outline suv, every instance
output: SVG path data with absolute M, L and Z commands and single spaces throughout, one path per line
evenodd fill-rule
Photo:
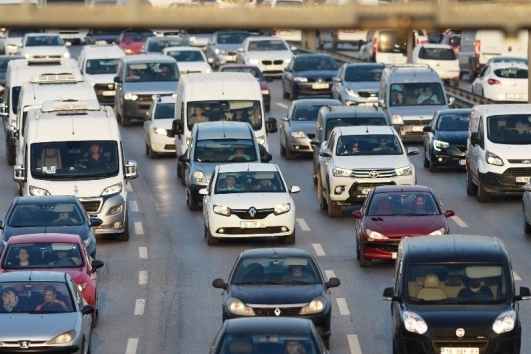
M 383 293 L 384 300 L 392 301 L 391 308 L 391 324 L 393 340 L 393 352 L 398 354 L 418 352 L 421 347 L 423 353 L 520 353 L 522 329 L 518 301 L 531 299 L 530 288 L 520 286 L 520 295 L 516 294 L 512 267 L 508 252 L 502 242 L 496 237 L 451 234 L 447 235 L 420 237 L 406 237 L 402 240 L 398 249 L 393 287 L 386 288 Z
M 196 123 L 192 129 L 190 146 L 184 155 L 180 155 L 178 159 L 184 166 L 182 176 L 186 186 L 186 200 L 190 210 L 200 210 L 200 203 L 204 197 L 199 194 L 199 190 L 207 187 L 214 169 L 217 165 L 235 162 L 267 162 L 271 160 L 271 155 L 262 150 L 250 125 L 244 122 L 226 121 Z M 242 150 L 243 154 L 238 155 L 236 150 Z
M 320 202 L 320 209 L 328 209 L 328 215 L 332 217 L 341 216 L 341 206 L 360 204 L 374 187 L 380 185 L 416 185 L 416 176 L 414 166 L 407 156 L 419 154 L 419 148 L 409 147 L 406 151 L 402 142 L 396 131 L 391 126 L 362 126 L 337 127 L 332 130 L 328 139 L 319 152 L 319 169 L 317 177 L 318 195 Z
M 367 106 L 336 106 L 328 105 L 320 109 L 317 119 L 315 135 L 310 142 L 313 147 L 313 180 L 315 185 L 317 185 L 317 177 L 319 169 L 319 150 L 324 146 L 332 130 L 337 126 L 381 125 L 389 125 L 388 119 L 382 110 L 375 106 L 371 107 Z

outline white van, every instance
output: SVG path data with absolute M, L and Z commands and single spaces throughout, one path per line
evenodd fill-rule
M 466 159 L 466 191 L 468 195 L 477 195 L 479 202 L 489 202 L 492 193 L 514 193 L 521 194 L 525 191 L 521 188 L 531 179 L 531 104 L 505 104 L 503 105 L 477 105 L 473 107 L 470 115 Z
M 16 161 L 9 164 L 23 163 L 23 157 L 22 150 L 24 145 L 25 123 L 27 116 L 29 110 L 41 107 L 45 101 L 56 100 L 97 100 L 96 94 L 91 84 L 84 81 L 82 76 L 77 76 L 73 74 L 42 74 L 23 84 L 20 91 L 19 102 L 17 110 L 17 124 L 8 126 L 12 141 L 12 145 L 16 146 L 15 152 L 16 158 L 12 159 L 8 156 L 9 161 Z
M 277 132 L 276 118 L 269 118 L 266 125 L 261 88 L 259 83 L 254 76 L 248 73 L 236 72 L 214 72 L 209 74 L 199 73 L 192 73 L 181 76 L 176 95 L 175 120 L 172 129 L 175 134 L 175 142 L 177 158 L 185 153 L 190 143 L 193 120 L 198 111 L 210 121 L 235 120 L 238 114 L 242 114 L 243 120 L 251 124 L 259 144 L 268 151 L 267 134 Z M 177 176 L 182 177 L 183 164 L 177 161 Z
M 78 101 L 68 101 L 45 101 L 41 108 L 29 110 L 24 129 L 26 133 L 23 151 L 23 163 L 14 166 L 14 180 L 20 187 L 24 196 L 72 194 L 78 197 L 90 217 L 96 217 L 103 220 L 103 224 L 95 228 L 97 234 L 117 234 L 118 240 L 129 240 L 128 194 L 126 186 L 129 179 L 137 178 L 137 163 L 132 160 L 125 161 L 122 141 L 117 121 L 111 106 L 100 106 L 96 100 Z

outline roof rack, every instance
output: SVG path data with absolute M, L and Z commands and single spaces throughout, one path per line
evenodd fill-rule
M 84 78 L 77 76 L 73 73 L 44 73 L 37 76 L 32 77 L 30 83 L 43 84 L 54 84 L 73 83 L 82 82 Z
M 40 57 L 28 56 L 30 57 L 26 57 L 27 63 L 29 65 L 41 65 L 45 64 L 56 65 L 61 65 L 61 60 L 62 58 L 53 57 L 53 58 L 44 57 Z
M 41 110 L 43 113 L 58 112 L 84 111 L 98 111 L 102 108 L 97 100 L 87 100 L 83 101 L 75 100 L 68 100 L 56 101 L 52 100 L 50 101 L 45 101 L 42 105 Z
M 387 64 L 386 67 L 396 71 L 404 70 L 405 71 L 415 69 L 417 69 L 432 70 L 428 64 L 424 64 L 418 63 L 415 64 L 407 63 L 405 64 Z

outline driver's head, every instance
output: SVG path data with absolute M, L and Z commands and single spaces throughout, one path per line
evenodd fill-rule
M 68 251 L 57 251 L 56 253 L 58 258 L 61 259 L 66 258 L 68 255 Z
M 54 301 L 56 298 L 56 290 L 55 288 L 51 286 L 47 286 L 44 290 L 43 292 L 44 296 L 44 301 L 47 302 L 54 302 Z

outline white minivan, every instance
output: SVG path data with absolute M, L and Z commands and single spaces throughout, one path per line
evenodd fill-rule
M 72 194 L 78 197 L 89 216 L 102 219 L 103 223 L 95 228 L 97 234 L 116 234 L 118 240 L 129 240 L 129 216 L 127 183 L 138 176 L 137 163 L 132 160 L 125 160 L 122 141 L 117 121 L 112 108 L 108 106 L 100 106 L 96 100 L 78 101 L 68 100 L 66 101 L 45 101 L 40 109 L 29 110 L 25 126 L 26 135 L 23 150 L 23 163 L 14 166 L 14 180 L 20 187 L 24 196 Z
M 521 188 L 531 179 L 531 104 L 505 104 L 503 105 L 477 105 L 472 108 L 469 121 L 469 129 L 467 143 L 466 166 L 466 191 L 468 195 L 477 195 L 479 202 L 489 202 L 492 193 L 512 193 L 521 194 L 525 191 Z
M 176 92 L 175 119 L 172 129 L 175 134 L 175 142 L 177 158 L 185 153 L 190 144 L 192 128 L 198 114 L 202 117 L 199 121 L 243 121 L 249 123 L 252 127 L 258 143 L 262 146 L 264 151 L 268 150 L 267 133 L 273 133 L 277 131 L 277 123 L 275 118 L 269 118 L 266 123 L 264 115 L 263 97 L 259 83 L 254 76 L 249 73 L 235 72 L 214 72 L 209 74 L 199 73 L 193 73 L 182 75 Z M 182 178 L 183 164 L 177 160 L 177 176 Z

